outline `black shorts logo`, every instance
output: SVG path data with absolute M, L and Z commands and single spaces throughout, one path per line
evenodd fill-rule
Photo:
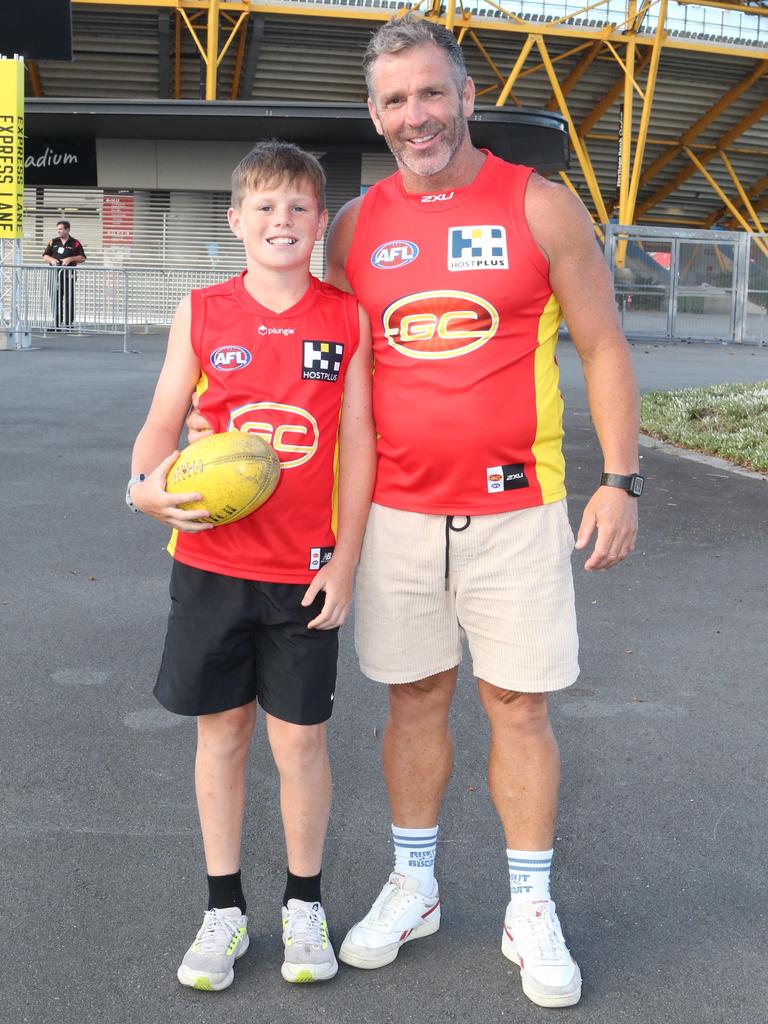
M 344 345 L 336 342 L 313 340 L 303 340 L 302 350 L 303 352 L 301 376 L 303 380 L 313 380 L 331 382 L 337 382 L 344 355 Z
M 487 467 L 486 474 L 488 493 L 493 493 L 529 487 L 529 483 L 524 471 L 524 464 L 506 464 L 501 466 Z
M 310 555 L 308 569 L 312 571 L 318 570 L 329 561 L 331 560 L 334 551 L 334 547 L 318 547 L 310 549 Z

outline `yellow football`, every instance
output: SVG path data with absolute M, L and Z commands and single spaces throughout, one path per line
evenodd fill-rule
M 235 522 L 250 514 L 264 504 L 274 491 L 280 479 L 280 465 L 278 457 L 270 445 L 258 435 L 232 431 L 210 435 L 190 445 L 182 451 L 167 474 L 166 489 L 169 493 L 196 492 L 202 494 L 202 500 L 179 505 L 184 510 L 206 509 L 209 515 L 201 521 L 212 523 L 217 526 Z

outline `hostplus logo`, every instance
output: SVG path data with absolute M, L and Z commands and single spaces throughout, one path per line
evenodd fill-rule
M 504 226 L 483 225 L 473 226 L 450 227 L 448 233 L 448 271 L 508 269 L 506 234 Z

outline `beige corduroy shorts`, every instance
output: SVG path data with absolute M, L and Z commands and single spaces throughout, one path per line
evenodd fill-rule
M 530 693 L 555 691 L 571 685 L 578 676 L 578 640 L 570 559 L 574 541 L 564 500 L 542 506 L 499 514 L 473 516 L 464 530 L 467 518 L 407 512 L 373 504 L 368 521 L 356 584 L 355 641 L 362 670 L 369 678 L 391 684 L 417 681 L 460 664 L 463 638 L 467 639 L 475 676 L 503 689 Z

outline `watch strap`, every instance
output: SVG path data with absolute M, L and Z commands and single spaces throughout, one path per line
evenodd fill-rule
M 624 475 L 609 473 L 602 473 L 600 485 L 616 487 L 625 491 L 632 496 L 638 497 L 642 494 L 644 483 L 644 477 L 639 474 Z
M 131 496 L 131 489 L 136 483 L 143 482 L 146 478 L 146 474 L 140 473 L 131 477 L 127 485 L 125 498 L 126 504 L 131 511 L 135 513 L 141 512 L 140 510 L 133 502 Z

